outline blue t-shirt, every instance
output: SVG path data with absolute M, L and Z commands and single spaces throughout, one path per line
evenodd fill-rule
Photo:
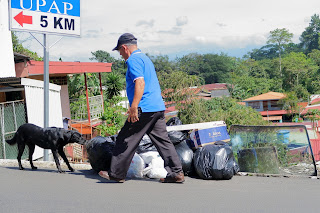
M 127 60 L 126 63 L 128 67 L 126 74 L 126 89 L 130 105 L 131 106 L 134 96 L 135 84 L 135 80 L 139 78 L 144 78 L 145 84 L 144 92 L 140 102 L 138 106 L 141 108 L 142 112 L 152 112 L 163 111 L 165 110 L 165 106 L 161 95 L 161 91 L 158 79 L 155 70 L 154 66 L 152 62 L 145 54 L 140 51 L 142 50 L 135 50 L 130 56 Z

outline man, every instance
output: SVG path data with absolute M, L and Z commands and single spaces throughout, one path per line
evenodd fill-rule
M 101 177 L 119 182 L 124 182 L 128 170 L 132 159 L 139 144 L 144 134 L 148 135 L 159 152 L 164 161 L 164 166 L 168 173 L 166 178 L 160 179 L 160 182 L 167 183 L 180 183 L 184 182 L 184 177 L 180 160 L 174 147 L 167 134 L 164 114 L 165 106 L 161 94 L 160 86 L 156 74 L 154 66 L 150 59 L 137 48 L 137 40 L 131 33 L 125 33 L 119 37 L 117 45 L 113 50 L 117 50 L 126 61 L 127 66 L 126 81 L 126 88 L 130 106 L 127 113 L 128 117 L 117 137 L 116 144 L 113 151 L 113 155 L 109 171 L 100 171 L 99 174 Z

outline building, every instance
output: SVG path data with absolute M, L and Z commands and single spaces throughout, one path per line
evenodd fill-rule
M 273 121 L 281 121 L 282 123 L 282 116 L 288 113 L 287 112 L 286 110 L 283 110 L 283 106 L 280 101 L 280 100 L 286 98 L 285 94 L 281 93 L 273 92 L 269 92 L 267 93 L 256 96 L 243 100 L 244 103 L 245 101 L 246 106 L 250 106 L 251 107 L 260 113 L 264 118 L 264 120 Z

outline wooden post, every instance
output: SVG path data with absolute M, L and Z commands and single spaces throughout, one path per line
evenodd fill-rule
M 91 117 L 90 112 L 89 97 L 88 91 L 87 80 L 87 76 L 85 72 L 84 74 L 85 81 L 86 95 L 87 106 L 88 120 L 90 125 L 91 123 Z

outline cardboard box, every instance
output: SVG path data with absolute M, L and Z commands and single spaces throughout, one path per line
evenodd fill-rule
M 224 126 L 219 126 L 211 128 L 198 130 L 193 130 L 190 134 L 191 144 L 189 145 L 193 148 L 196 148 L 204 146 L 204 145 L 213 144 L 218 141 L 230 142 L 230 137 L 227 130 L 227 128 L 224 124 Z

